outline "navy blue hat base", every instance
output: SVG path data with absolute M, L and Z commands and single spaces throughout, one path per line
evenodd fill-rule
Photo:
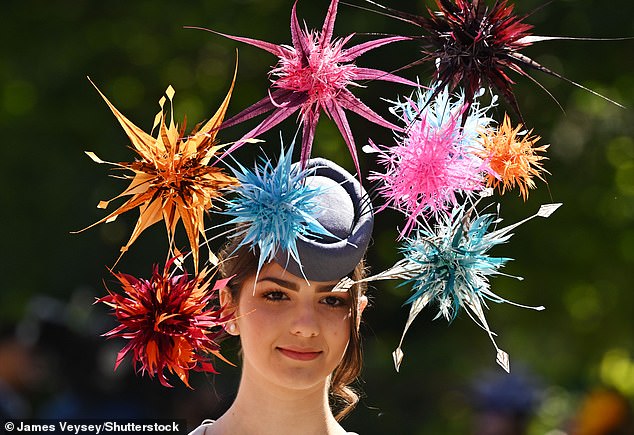
M 275 261 L 293 275 L 305 278 L 310 281 L 330 281 L 339 280 L 352 272 L 363 258 L 371 238 L 373 226 L 373 215 L 372 208 L 368 195 L 357 179 L 344 169 L 332 162 L 322 158 L 308 160 L 307 169 L 314 169 L 314 173 L 307 178 L 308 185 L 322 188 L 324 192 L 316 197 L 317 205 L 320 210 L 319 215 L 315 217 L 325 229 L 340 239 L 335 240 L 331 237 L 322 236 L 314 237 L 305 237 L 297 241 L 297 249 L 300 265 L 287 251 L 279 251 L 275 257 Z

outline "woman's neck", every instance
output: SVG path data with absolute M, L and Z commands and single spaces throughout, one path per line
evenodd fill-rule
M 248 371 L 243 371 L 240 385 L 236 399 L 227 412 L 213 424 L 211 434 L 218 435 L 230 434 L 235 435 L 250 435 L 254 434 L 263 435 L 294 435 L 298 434 L 313 435 L 341 435 L 347 433 L 334 418 L 328 402 L 328 383 L 301 390 L 287 389 L 250 377 Z

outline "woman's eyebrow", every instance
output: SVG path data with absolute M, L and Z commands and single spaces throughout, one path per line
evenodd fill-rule
M 265 281 L 269 281 L 287 289 L 295 291 L 299 291 L 299 285 L 293 282 L 285 280 L 280 278 L 274 277 L 265 277 L 258 278 L 258 284 Z M 316 292 L 331 292 L 333 288 L 334 288 L 336 284 L 325 284 L 316 287 Z
M 333 288 L 337 285 L 335 284 L 326 284 L 324 285 L 319 286 L 316 288 L 316 292 L 321 292 L 319 293 L 326 292 L 332 292 Z
M 295 283 L 289 281 L 274 277 L 261 277 L 263 278 L 259 278 L 257 282 L 260 283 L 265 281 L 269 281 L 274 283 L 287 289 L 295 291 L 299 291 L 299 286 Z

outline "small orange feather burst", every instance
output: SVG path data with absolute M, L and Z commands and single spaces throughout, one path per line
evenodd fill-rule
M 111 222 L 124 213 L 139 207 L 140 215 L 129 240 L 121 249 L 122 256 L 145 229 L 164 219 L 169 241 L 169 257 L 178 253 L 174 248 L 174 234 L 178 222 L 182 221 L 188 238 L 196 271 L 198 271 L 199 247 L 199 236 L 205 238 L 204 225 L 204 216 L 222 195 L 223 190 L 236 184 L 237 180 L 219 168 L 209 164 L 210 160 L 223 145 L 216 144 L 216 134 L 226 112 L 235 81 L 235 72 L 230 89 L 220 107 L 212 118 L 187 136 L 183 136 L 184 129 L 174 123 L 172 106 L 169 126 L 163 108 L 166 98 L 160 100 L 161 110 L 154 120 L 154 128 L 159 127 L 158 134 L 154 137 L 137 127 L 115 108 L 105 96 L 98 90 L 131 140 L 133 149 L 140 158 L 135 162 L 115 163 L 102 161 L 93 152 L 86 152 L 96 163 L 108 163 L 120 169 L 132 171 L 133 175 L 125 176 L 132 181 L 125 191 L 113 199 L 132 196 L 117 209 L 86 229 L 105 222 Z M 171 86 L 165 91 L 171 106 L 174 91 Z M 106 208 L 110 201 L 101 201 L 97 207 Z
M 156 264 L 150 279 L 139 279 L 123 273 L 113 273 L 123 291 L 124 295 L 107 290 L 109 294 L 97 300 L 112 308 L 119 325 L 103 335 L 107 337 L 121 337 L 130 341 L 118 353 L 115 370 L 130 351 L 137 372 L 148 373 L 150 377 L 157 376 L 162 385 L 170 387 L 165 373 L 170 372 L 178 376 L 183 383 L 189 387 L 189 370 L 217 373 L 208 356 L 213 355 L 227 362 L 221 354 L 219 346 L 215 341 L 222 332 L 220 328 L 228 319 L 223 313 L 217 302 L 217 291 L 226 285 L 227 280 L 217 280 L 211 289 L 209 269 L 205 269 L 191 278 L 185 271 L 181 274 L 170 272 L 177 258 L 171 258 L 161 272 Z
M 497 188 L 500 193 L 504 194 L 506 190 L 511 190 L 517 185 L 524 200 L 528 198 L 529 190 L 536 188 L 533 176 L 545 182 L 542 172 L 550 173 L 543 168 L 541 161 L 548 158 L 539 154 L 545 152 L 549 145 L 535 146 L 536 142 L 540 140 L 540 136 L 532 136 L 532 130 L 528 131 L 523 130 L 523 125 L 519 124 L 513 129 L 509 116 L 505 114 L 504 121 L 498 129 L 487 132 L 481 136 L 483 146 L 482 157 L 488 160 L 494 173 L 486 176 L 487 187 Z

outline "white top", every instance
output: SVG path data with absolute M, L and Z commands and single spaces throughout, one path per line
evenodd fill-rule
M 212 425 L 214 422 L 214 420 L 204 420 L 200 426 L 199 426 L 191 432 L 190 433 L 189 435 L 203 435 L 205 432 L 207 427 Z
M 200 426 L 199 426 L 191 432 L 190 433 L 189 435 L 204 435 L 206 431 L 207 427 L 211 426 L 214 422 L 214 420 L 204 420 Z M 349 432 L 348 431 L 347 435 L 358 435 L 357 433 Z

